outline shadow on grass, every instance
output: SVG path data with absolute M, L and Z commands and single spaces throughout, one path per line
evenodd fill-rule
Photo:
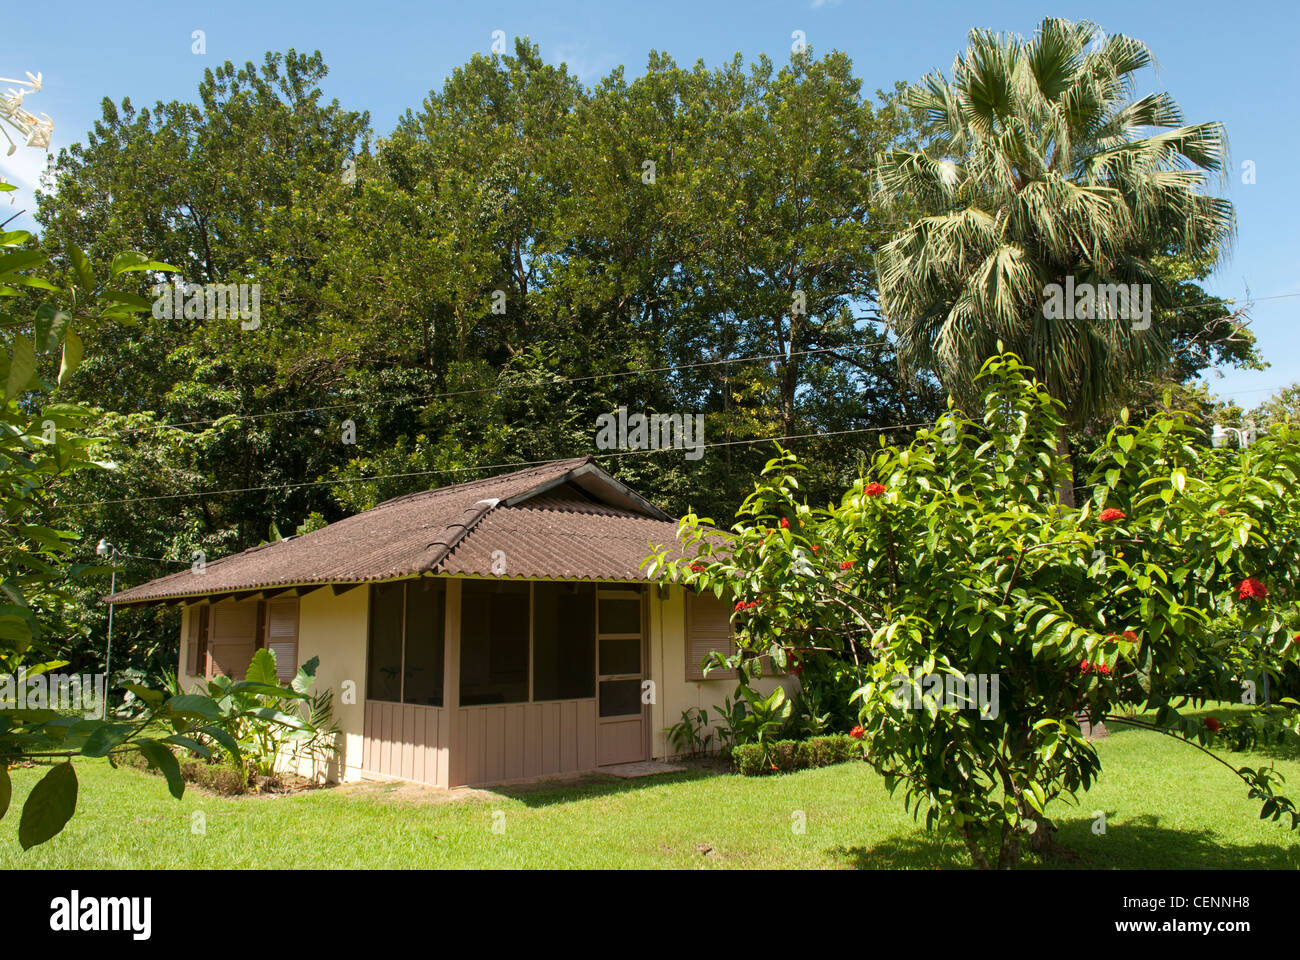
M 1108 824 L 1104 834 L 1093 834 L 1093 819 L 1084 817 L 1059 821 L 1058 842 L 1076 852 L 1080 859 L 1074 864 L 1049 861 L 1045 866 L 1072 866 L 1109 869 L 1300 869 L 1300 846 L 1260 844 L 1224 844 L 1218 835 L 1208 830 L 1171 829 L 1162 827 L 1157 816 L 1143 815 L 1118 824 Z M 1277 827 L 1284 834 L 1286 828 Z
M 965 849 L 937 835 L 926 835 L 919 826 L 916 834 L 890 837 L 870 847 L 833 847 L 827 850 L 828 855 L 849 868 L 861 870 L 899 870 L 971 869 L 971 865 Z
M 1072 855 L 1045 859 L 1030 853 L 1023 854 L 1019 869 L 1090 870 L 1125 869 L 1167 870 L 1300 869 L 1300 846 L 1291 847 L 1260 844 L 1224 846 L 1213 832 L 1202 830 L 1168 829 L 1160 826 L 1158 817 L 1147 815 L 1119 824 L 1111 824 L 1104 835 L 1093 834 L 1091 818 L 1079 818 L 1060 822 L 1057 839 Z M 973 869 L 965 848 L 952 839 L 920 833 L 892 837 L 871 847 L 836 847 L 826 852 L 852 869 Z

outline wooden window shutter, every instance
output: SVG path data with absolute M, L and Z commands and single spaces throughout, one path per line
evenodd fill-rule
M 186 636 L 186 657 L 184 671 L 191 676 L 199 676 L 200 612 L 201 608 L 197 605 L 191 605 L 186 612 L 187 623 Z
M 223 674 L 233 680 L 245 679 L 247 669 L 257 647 L 257 602 L 227 600 L 211 606 L 210 611 L 207 644 L 211 672 Z
M 210 621 L 210 606 L 205 604 L 198 608 L 199 625 L 198 630 L 198 668 L 196 675 L 206 678 L 210 678 L 210 659 L 208 653 L 208 641 Z
M 710 593 L 699 594 L 688 590 L 686 594 L 686 628 L 685 632 L 686 676 L 687 680 L 722 679 L 733 679 L 737 677 L 737 670 L 716 668 L 710 670 L 706 677 L 702 670 L 702 664 L 713 650 L 729 656 L 736 651 L 730 619 L 730 609 L 727 603 Z
M 297 674 L 298 662 L 299 600 L 296 597 L 272 600 L 267 603 L 266 620 L 266 647 L 274 652 L 277 662 L 277 676 L 283 682 L 289 681 Z

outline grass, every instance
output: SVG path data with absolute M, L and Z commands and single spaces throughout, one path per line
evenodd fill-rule
M 770 777 L 750 778 L 693 771 L 632 781 L 607 778 L 471 792 L 460 799 L 395 783 L 355 785 L 291 795 L 225 798 L 188 789 L 182 801 L 173 800 L 158 776 L 88 760 L 75 762 L 81 785 L 77 814 L 60 837 L 24 853 L 16 842 L 18 810 L 45 768 L 13 769 L 14 797 L 10 812 L 0 824 L 0 867 L 7 868 L 849 868 L 967 868 L 970 863 L 961 844 L 923 831 L 866 765 L 849 764 Z M 1258 805 L 1227 770 L 1191 748 L 1154 733 L 1112 725 L 1112 737 L 1099 742 L 1103 777 L 1079 804 L 1050 811 L 1061 826 L 1060 841 L 1080 854 L 1077 866 L 1100 868 L 1300 868 L 1300 836 L 1258 818 Z M 1226 753 L 1235 765 L 1276 762 L 1294 799 L 1300 795 L 1300 758 Z M 1106 813 L 1106 834 L 1092 833 L 1094 810 Z M 207 832 L 192 832 L 192 817 L 202 812 Z M 799 812 L 805 817 L 805 833 L 793 830 Z

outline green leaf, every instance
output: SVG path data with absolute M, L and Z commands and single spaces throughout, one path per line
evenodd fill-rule
M 0 276 L 20 270 L 26 269 L 45 262 L 48 258 L 46 254 L 36 249 L 17 251 L 0 257 Z M 8 277 L 6 282 L 13 282 L 16 278 Z
M 90 734 L 82 748 L 82 755 L 90 757 L 100 757 L 105 756 L 114 748 L 122 743 L 134 728 L 129 724 L 102 724 Z
M 78 285 L 86 292 L 94 291 L 94 275 L 89 260 L 81 249 L 74 245 L 69 245 L 68 253 L 73 264 Z
M 231 756 L 238 763 L 241 759 L 241 752 L 237 742 L 231 734 L 225 730 L 215 726 L 204 726 L 190 732 L 208 736 L 219 743 Z
M 283 688 L 275 684 L 270 684 L 259 681 L 253 681 L 245 680 L 234 683 L 227 689 L 227 695 L 246 695 L 267 697 L 277 699 L 295 697 L 295 692 Z
M 263 648 L 256 651 L 252 658 L 245 675 L 245 683 L 267 685 L 278 688 L 277 662 L 273 651 L 267 648 Z M 238 683 L 234 686 L 238 688 Z
M 293 690 L 301 694 L 307 694 L 314 683 L 316 674 L 319 664 L 319 657 L 314 656 L 300 666 L 290 686 Z
M 152 260 L 139 252 L 129 251 L 117 255 L 112 262 L 111 270 L 114 278 L 125 272 L 144 271 L 156 271 L 178 273 L 177 268 L 167 264 Z
M 6 386 L 5 399 L 6 403 L 14 399 L 24 391 L 35 378 L 36 370 L 36 355 L 32 342 L 21 336 L 14 341 Z
M 212 699 L 204 696 L 193 694 L 183 694 L 170 698 L 163 706 L 163 711 L 183 715 L 197 715 L 206 720 L 217 720 L 220 716 L 220 710 Z
M 102 299 L 114 303 L 125 305 L 137 310 L 143 311 L 152 309 L 152 302 L 136 294 L 123 291 L 105 290 L 102 295 Z
M 63 356 L 58 379 L 59 386 L 63 386 L 67 380 L 80 364 L 83 354 L 83 344 L 78 334 L 70 328 L 65 333 Z
M 160 691 L 138 684 L 130 683 L 124 685 L 124 689 L 128 690 L 152 709 L 156 709 L 162 705 L 166 695 Z
M 71 762 L 64 762 L 53 767 L 35 786 L 25 802 L 19 825 L 19 839 L 21 847 L 26 850 L 49 840 L 61 831 L 75 813 L 78 791 L 78 784 Z
M 51 353 L 61 342 L 71 316 L 68 312 L 56 309 L 48 304 L 42 304 L 36 311 L 34 322 L 35 332 L 35 346 L 39 353 Z
M 151 767 L 158 769 L 167 780 L 169 791 L 178 800 L 182 798 L 184 791 L 184 784 L 176 757 L 166 745 L 156 740 L 146 739 L 138 741 L 136 745 Z
M 211 760 L 211 750 L 203 744 L 187 736 L 176 734 L 163 739 L 163 743 L 182 747 L 200 755 L 205 759 Z

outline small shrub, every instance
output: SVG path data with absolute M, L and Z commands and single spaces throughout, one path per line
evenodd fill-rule
M 733 748 L 731 758 L 735 771 L 747 776 L 765 775 L 772 773 L 822 767 L 864 758 L 861 744 L 848 735 L 837 734 L 800 741 L 788 740 L 768 742 L 766 746 L 759 744 L 741 744 Z
M 788 772 L 799 768 L 798 757 L 800 742 L 791 740 L 782 740 L 769 744 L 768 757 L 770 766 L 781 772 Z
M 222 795 L 233 796 L 249 792 L 252 786 L 250 772 L 247 768 L 227 762 L 214 762 L 205 760 L 189 754 L 178 757 L 180 774 L 183 780 Z M 157 774 L 157 769 L 152 767 L 143 756 L 133 755 L 128 762 L 136 768 Z
M 250 788 L 249 771 L 245 768 L 225 763 L 209 763 L 203 760 L 188 759 L 180 761 L 182 779 L 221 795 L 232 796 L 247 793 Z
M 708 753 L 713 740 L 713 733 L 707 730 L 707 710 L 686 708 L 682 711 L 681 720 L 666 730 L 667 737 L 673 746 L 676 756 L 694 758 L 702 756 Z
M 801 767 L 816 768 L 848 761 L 861 753 L 855 741 L 846 735 L 840 734 L 812 738 L 800 744 Z
M 746 776 L 755 776 L 770 772 L 764 762 L 764 752 L 762 746 L 758 744 L 739 744 L 731 747 L 731 759 L 736 771 Z

